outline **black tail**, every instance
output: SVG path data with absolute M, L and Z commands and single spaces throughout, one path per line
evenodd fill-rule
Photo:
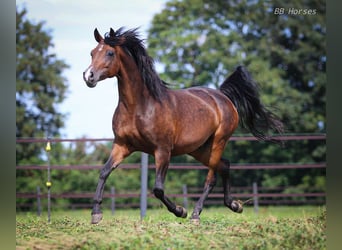
M 240 125 L 248 130 L 257 138 L 263 140 L 269 140 L 279 142 L 277 139 L 272 139 L 269 134 L 270 130 L 281 134 L 283 131 L 283 124 L 276 115 L 264 107 L 260 100 L 258 89 L 258 87 L 251 77 L 248 71 L 242 66 L 238 66 L 236 70 L 226 79 L 220 87 L 220 91 L 224 93 L 233 103 L 237 109 L 240 117 Z

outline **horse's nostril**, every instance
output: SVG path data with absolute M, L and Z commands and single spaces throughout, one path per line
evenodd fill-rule
M 87 72 L 86 75 L 87 79 L 91 80 L 94 79 L 94 72 L 91 70 Z
M 87 70 L 83 72 L 83 79 L 87 82 L 92 82 L 94 81 L 94 77 L 95 77 L 94 73 L 91 69 L 87 69 Z

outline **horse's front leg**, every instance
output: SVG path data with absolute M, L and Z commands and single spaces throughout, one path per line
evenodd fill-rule
M 102 218 L 102 212 L 100 208 L 100 206 L 102 202 L 105 183 L 108 177 L 113 170 L 120 164 L 122 160 L 130 154 L 130 151 L 125 147 L 120 146 L 116 144 L 114 144 L 111 154 L 109 158 L 101 170 L 100 173 L 96 190 L 93 201 L 94 202 L 92 212 L 92 218 L 91 222 L 92 224 L 96 224 L 100 222 Z
M 155 185 L 153 191 L 155 197 L 162 201 L 162 203 L 166 206 L 169 211 L 173 213 L 178 217 L 186 218 L 187 217 L 187 213 L 186 209 L 180 206 L 175 205 L 164 193 L 164 183 L 167 171 L 169 166 L 170 156 L 170 152 L 166 151 L 159 151 L 155 153 L 156 169 L 156 174 Z

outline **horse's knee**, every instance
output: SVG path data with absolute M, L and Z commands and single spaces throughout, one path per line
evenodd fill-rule
M 156 198 L 161 199 L 164 197 L 164 193 L 163 189 L 158 188 L 154 188 L 153 191 L 154 194 Z
M 100 178 L 104 180 L 106 180 L 113 170 L 117 168 L 118 166 L 118 164 L 115 165 L 111 165 L 109 164 L 107 162 L 101 170 L 100 173 Z
M 110 169 L 106 167 L 105 167 L 101 169 L 100 174 L 100 179 L 106 180 L 110 173 L 111 173 L 111 169 Z
M 214 188 L 216 185 L 217 179 L 215 175 L 212 179 L 207 182 L 209 187 L 212 188 Z

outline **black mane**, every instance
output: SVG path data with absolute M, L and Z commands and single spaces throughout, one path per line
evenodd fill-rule
M 154 60 L 148 55 L 143 43 L 143 39 L 139 38 L 138 28 L 133 29 L 125 31 L 123 27 L 120 27 L 115 33 L 112 29 L 111 32 L 105 34 L 104 43 L 111 46 L 119 46 L 123 47 L 127 54 L 131 56 L 134 60 L 141 74 L 144 83 L 152 96 L 157 100 L 161 100 L 161 98 L 165 92 L 166 86 L 164 82 L 160 79 L 155 69 L 154 64 Z

